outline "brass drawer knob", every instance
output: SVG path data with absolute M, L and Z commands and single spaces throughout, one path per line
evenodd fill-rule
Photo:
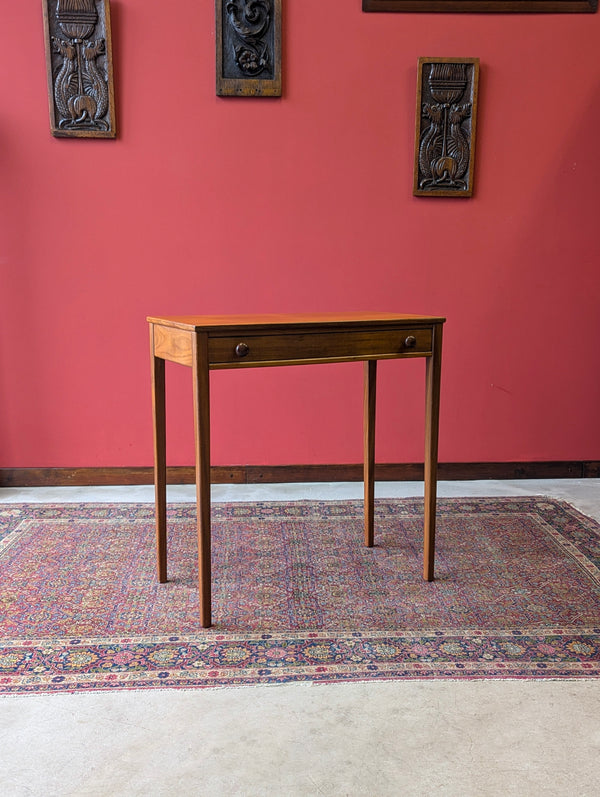
M 235 351 L 236 355 L 241 358 L 247 356 L 249 352 L 249 347 L 246 343 L 242 342 L 236 346 Z
M 417 341 L 416 337 L 412 335 L 408 335 L 404 341 L 404 346 L 407 348 L 415 348 Z

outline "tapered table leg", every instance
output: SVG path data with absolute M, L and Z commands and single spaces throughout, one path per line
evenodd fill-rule
M 374 543 L 374 484 L 375 454 L 375 424 L 376 390 L 377 360 L 369 360 L 364 362 L 364 491 L 364 538 L 366 547 L 373 547 Z
M 436 520 L 438 442 L 441 366 L 442 336 L 442 325 L 437 323 L 434 327 L 432 354 L 426 361 L 426 393 L 425 450 L 424 486 L 425 497 L 424 504 L 424 563 L 423 576 L 425 580 L 430 581 L 434 579 L 435 540 Z
M 208 335 L 196 332 L 193 337 L 192 359 L 195 432 L 196 484 L 198 546 L 200 618 L 202 627 L 208 627 L 212 624 L 211 615 L 211 531 L 210 527 L 211 517 L 210 474 L 210 394 L 208 350 Z
M 151 348 L 151 365 L 153 420 L 154 458 L 155 507 L 156 519 L 156 543 L 158 580 L 162 583 L 167 582 L 167 544 L 166 521 L 166 428 L 165 405 L 165 360 L 154 355 L 154 328 L 152 324 L 150 328 Z

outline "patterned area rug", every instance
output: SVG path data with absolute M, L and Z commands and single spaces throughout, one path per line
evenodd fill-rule
M 195 507 L 189 503 L 169 506 L 169 584 L 156 583 L 152 504 L 0 505 L 0 693 L 65 692 L 131 688 L 200 687 L 299 681 L 334 682 L 371 679 L 492 678 L 587 678 L 600 676 L 600 525 L 561 501 L 529 498 L 440 499 L 435 582 L 422 581 L 422 501 L 413 499 L 376 501 L 376 546 L 369 550 L 362 545 L 362 501 L 213 504 L 213 628 L 201 629 L 198 622 Z

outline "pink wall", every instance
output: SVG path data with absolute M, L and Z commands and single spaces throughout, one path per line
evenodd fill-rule
M 216 98 L 214 88 L 214 0 L 188 0 L 167 4 L 149 0 L 112 0 L 119 138 L 115 141 L 56 140 L 49 134 L 42 24 L 39 2 L 2 4 L 0 137 L 0 467 L 151 465 L 147 315 L 371 309 L 446 315 L 440 454 L 442 461 L 478 461 L 596 459 L 600 453 L 600 350 L 598 198 L 600 187 L 600 72 L 598 15 L 517 16 L 363 14 L 358 0 L 286 0 L 284 27 L 284 95 L 282 99 Z M 357 364 L 213 373 L 213 460 L 214 464 L 356 462 L 361 458 L 361 368 Z M 416 64 L 419 55 L 482 59 L 474 199 L 412 198 Z M 381 364 L 377 459 L 389 462 L 422 460 L 422 362 Z M 186 368 L 169 367 L 169 461 L 176 465 L 192 462 L 190 377 Z

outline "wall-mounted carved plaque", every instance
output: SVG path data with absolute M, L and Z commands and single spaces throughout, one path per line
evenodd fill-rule
M 414 178 L 413 192 L 414 196 L 472 197 L 479 68 L 479 58 L 450 59 L 434 58 L 420 58 L 418 62 Z
M 598 0 L 363 0 L 363 12 L 399 12 L 416 13 L 420 12 L 437 13 L 596 13 L 598 6 Z
M 109 0 L 42 0 L 43 5 L 51 132 L 55 137 L 115 138 L 116 132 Z
M 216 93 L 220 96 L 281 96 L 281 0 L 216 0 Z

